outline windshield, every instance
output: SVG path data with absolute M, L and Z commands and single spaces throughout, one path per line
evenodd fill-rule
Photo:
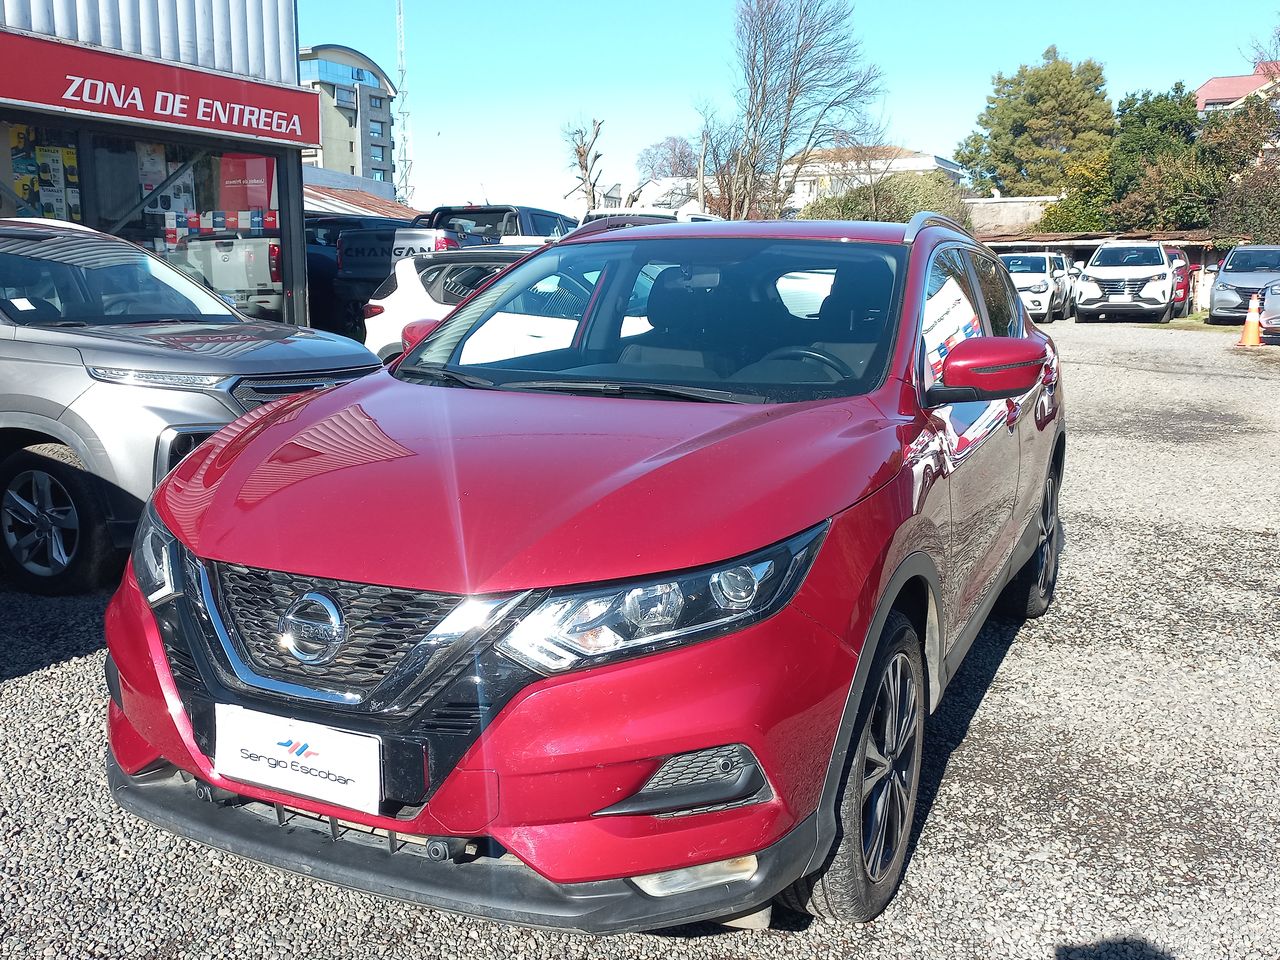
M 1280 248 L 1270 249 L 1235 248 L 1228 257 L 1222 269 L 1226 272 L 1262 272 L 1271 273 L 1280 272 Z
M 1090 265 L 1104 267 L 1157 266 L 1164 264 L 1160 248 L 1148 246 L 1103 246 L 1096 251 Z
M 786 402 L 854 395 L 873 389 L 884 377 L 896 328 L 904 249 L 900 246 L 765 239 L 691 238 L 570 244 L 537 254 L 470 300 L 408 355 L 396 372 L 402 379 L 457 383 L 439 376 L 442 367 L 483 378 L 487 386 L 572 392 L 655 393 L 652 387 L 712 388 L 717 397 L 754 402 Z
M 24 229 L 0 229 L 0 314 L 19 325 L 95 325 L 168 321 L 238 323 L 239 318 L 214 293 L 131 244 L 86 232 L 71 235 Z
M 1047 273 L 1046 264 L 1046 258 L 1042 256 L 1012 255 L 1003 255 L 999 258 L 1004 262 L 1010 274 L 1043 274 Z

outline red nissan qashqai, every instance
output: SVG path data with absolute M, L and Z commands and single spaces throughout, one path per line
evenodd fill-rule
M 1062 537 L 1057 502 L 1065 455 L 1062 383 L 1054 344 L 1028 321 L 1000 261 L 953 222 L 924 213 L 910 223 L 716 222 L 581 231 L 502 272 L 409 347 L 396 366 L 341 387 L 287 398 L 255 410 L 199 447 L 156 489 L 107 619 L 111 792 L 122 807 L 183 836 L 311 877 L 423 905 L 521 924 L 607 933 L 707 919 L 761 924 L 773 902 L 826 917 L 867 921 L 885 908 L 903 873 L 920 773 L 924 725 L 997 599 L 1017 618 L 1043 615 L 1053 597 Z

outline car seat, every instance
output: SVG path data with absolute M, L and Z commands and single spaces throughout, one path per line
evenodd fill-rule
M 631 340 L 622 350 L 618 359 L 619 364 L 665 365 L 702 368 L 725 376 L 733 365 L 725 355 L 704 349 L 718 320 L 718 305 L 714 288 L 694 287 L 687 280 L 681 267 L 673 266 L 665 269 L 658 275 L 650 291 L 647 308 L 647 320 L 653 329 Z

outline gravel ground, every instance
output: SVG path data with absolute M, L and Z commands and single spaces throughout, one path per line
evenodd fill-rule
M 1071 429 L 1063 504 L 1068 546 L 1055 609 L 1036 624 L 989 623 L 930 726 L 915 847 L 902 891 L 874 924 L 850 928 L 776 914 L 772 930 L 748 933 L 703 926 L 658 934 L 596 939 L 523 931 L 379 901 L 265 868 L 180 840 L 122 814 L 108 799 L 104 779 L 101 617 L 106 595 L 50 601 L 0 592 L 0 956 L 433 957 L 786 958 L 791 957 L 1268 958 L 1280 957 L 1280 853 L 1276 709 L 1280 701 L 1280 602 L 1274 565 L 1280 549 L 1275 450 L 1280 449 L 1280 347 L 1250 354 L 1231 350 L 1229 335 L 1126 326 L 1058 324 L 1051 329 L 1064 353 Z

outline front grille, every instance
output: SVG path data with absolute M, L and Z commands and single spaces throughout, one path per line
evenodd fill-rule
M 1127 294 L 1133 296 L 1139 294 L 1151 278 L 1146 277 L 1137 279 L 1113 278 L 1103 278 L 1096 281 L 1104 294 L 1109 295 Z
M 246 377 L 239 380 L 231 390 L 232 395 L 243 408 L 247 411 L 266 403 L 302 392 L 350 382 L 378 369 L 378 366 L 344 370 L 315 372 L 276 377 Z
M 1239 297 L 1243 301 L 1247 304 L 1250 299 L 1255 295 L 1259 296 L 1260 300 L 1265 300 L 1264 288 L 1236 287 L 1235 292 Z
M 367 694 L 384 681 L 404 657 L 461 602 L 462 597 L 263 570 L 227 563 L 212 563 L 211 567 L 217 590 L 217 603 L 243 656 L 257 672 L 276 679 Z M 348 633 L 335 659 L 322 665 L 307 665 L 298 661 L 279 644 L 279 622 L 294 600 L 309 592 L 322 592 L 331 597 L 342 612 Z

